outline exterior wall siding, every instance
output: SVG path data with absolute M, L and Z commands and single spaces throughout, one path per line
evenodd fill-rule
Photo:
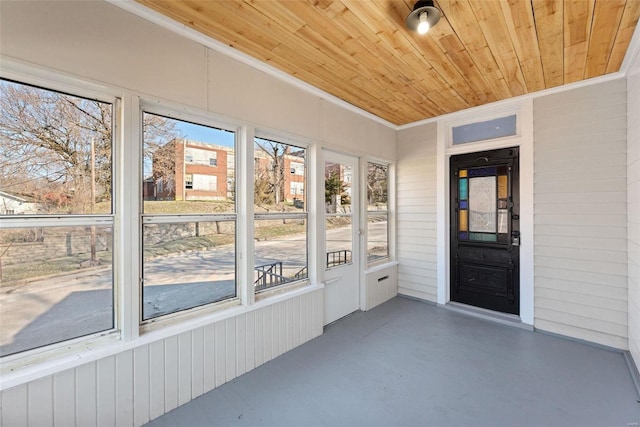
M 436 143 L 437 125 L 434 123 L 423 126 L 418 126 L 398 132 L 397 166 L 397 258 L 399 262 L 398 271 L 398 293 L 435 302 L 437 298 L 437 247 L 436 230 L 437 226 L 436 209 L 436 164 L 437 148 Z
M 640 372 L 640 58 L 635 68 L 636 72 L 628 77 L 627 92 L 628 112 L 627 116 L 628 124 L 627 151 L 627 202 L 628 228 L 627 232 L 628 240 L 628 313 L 629 335 L 629 350 Z
M 534 104 L 534 235 L 535 328 L 623 349 L 627 348 L 628 321 L 627 292 L 627 240 L 626 83 L 621 79 L 535 99 Z
M 323 290 L 308 293 L 172 336 L 131 349 L 2 391 L 0 395 L 1 412 L 0 424 L 5 427 L 32 425 L 37 426 L 61 425 L 66 426 L 110 425 L 127 426 L 139 426 L 243 374 L 322 334 L 323 326 Z

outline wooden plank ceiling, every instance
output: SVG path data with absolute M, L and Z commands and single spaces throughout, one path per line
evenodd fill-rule
M 415 3 L 411 0 L 136 0 L 150 8 L 396 125 L 401 125 L 479 105 L 618 71 L 627 49 L 640 14 L 640 0 L 437 0 L 436 5 L 443 13 L 442 19 L 427 35 L 421 36 L 407 29 L 403 22 Z

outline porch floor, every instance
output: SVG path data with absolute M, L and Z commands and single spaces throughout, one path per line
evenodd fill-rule
M 404 298 L 396 298 L 368 312 L 357 312 L 327 327 L 323 335 L 188 403 L 149 423 L 150 426 L 260 425 L 295 426 L 398 426 L 637 426 L 640 421 L 640 403 L 623 354 L 541 333 L 534 332 L 481 319 Z

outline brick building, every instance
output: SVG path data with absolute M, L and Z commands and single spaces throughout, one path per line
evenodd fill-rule
M 225 200 L 231 196 L 230 192 L 233 185 L 234 169 L 234 154 L 232 148 L 189 140 L 176 138 L 168 143 L 154 154 L 153 161 L 153 196 L 148 198 L 159 200 Z

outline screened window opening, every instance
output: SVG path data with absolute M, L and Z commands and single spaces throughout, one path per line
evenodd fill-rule
M 255 137 L 254 144 L 254 155 L 255 173 L 254 177 L 255 247 L 254 288 L 256 292 L 267 290 L 278 286 L 308 278 L 307 224 L 307 207 L 304 189 L 306 185 L 306 149 L 292 145 Z
M 368 262 L 375 262 L 389 257 L 388 240 L 388 219 L 389 215 L 388 206 L 389 165 L 368 162 L 367 167 L 367 258 Z
M 235 133 L 229 131 L 144 112 L 143 117 L 144 144 L 143 167 L 143 191 L 144 205 L 142 239 L 143 252 L 142 275 L 142 317 L 143 321 L 236 297 L 236 225 L 235 188 Z
M 0 213 L 4 216 L 0 220 L 0 357 L 114 329 L 113 291 L 113 172 L 112 163 L 113 141 L 113 103 L 90 99 L 6 80 L 0 80 Z M 55 215 L 65 226 L 51 226 L 49 215 Z

